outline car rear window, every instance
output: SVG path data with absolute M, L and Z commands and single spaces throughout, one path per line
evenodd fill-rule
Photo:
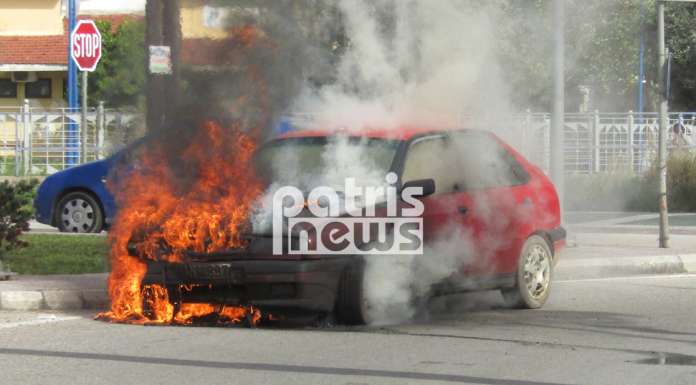
M 503 187 L 524 184 L 528 182 L 529 176 L 524 168 L 506 148 L 488 134 L 480 133 L 457 133 L 452 136 L 452 143 L 459 154 L 459 169 L 463 184 L 466 189 L 479 189 L 497 187 Z

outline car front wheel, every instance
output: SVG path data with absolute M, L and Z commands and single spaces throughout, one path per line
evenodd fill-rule
M 340 280 L 337 295 L 335 311 L 338 321 L 343 324 L 352 325 L 362 325 L 368 323 L 367 304 L 364 295 L 364 287 L 363 283 L 365 271 L 365 261 L 361 258 L 356 260 L 355 263 L 351 263 L 344 271 Z
M 552 276 L 552 253 L 547 242 L 541 236 L 533 235 L 526 240 L 518 260 L 518 267 L 514 287 L 501 290 L 505 303 L 508 307 L 534 309 L 542 307 L 548 298 L 549 294 Z
M 62 232 L 85 233 L 92 233 L 101 232 L 103 225 L 103 214 L 99 205 L 95 198 L 88 193 L 79 191 L 69 193 L 62 197 L 59 202 L 56 209 L 56 218 L 58 229 Z

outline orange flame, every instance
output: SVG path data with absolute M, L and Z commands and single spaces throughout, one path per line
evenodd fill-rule
M 202 315 L 216 313 L 232 322 L 239 322 L 249 312 L 256 314 L 258 310 L 226 307 L 220 311 L 207 304 L 183 304 L 176 315 L 165 288 L 155 285 L 140 287 L 147 268 L 143 259 L 129 255 L 128 244 L 137 239 L 136 251 L 142 258 L 176 263 L 185 261 L 184 252 L 189 251 L 208 253 L 241 247 L 245 244 L 241 236 L 253 203 L 262 192 L 262 186 L 253 174 L 252 156 L 256 146 L 255 141 L 235 127 L 224 131 L 219 124 L 208 122 L 203 124 L 199 135 L 182 156 L 201 168 L 195 172 L 196 177 L 183 195 L 179 195 L 169 169 L 162 164 L 161 152 L 153 151 L 144 155 L 138 172 L 128 174 L 124 184 L 116 195 L 117 202 L 121 208 L 109 236 L 112 246 L 112 272 L 109 278 L 109 293 L 112 301 L 111 310 L 98 316 L 119 322 L 148 323 L 190 323 L 191 319 Z M 143 305 L 144 300 L 152 314 L 145 315 Z
M 254 139 L 261 130 L 269 125 L 270 111 L 266 85 L 261 69 L 250 62 L 246 66 L 249 83 L 244 96 L 227 102 L 227 109 L 232 111 L 247 110 L 245 116 L 255 116 L 253 121 L 240 121 L 235 125 L 224 127 L 213 122 L 204 122 L 181 154 L 170 154 L 161 146 L 150 147 L 129 169 L 117 171 L 117 185 L 111 185 L 119 211 L 110 232 L 112 271 L 107 282 L 112 308 L 96 317 L 116 322 L 170 324 L 190 324 L 200 317 L 215 316 L 218 322 L 235 323 L 247 320 L 256 325 L 261 317 L 260 310 L 248 306 L 227 306 L 199 303 L 182 303 L 175 307 L 166 288 L 158 285 L 141 286 L 147 270 L 147 260 L 175 263 L 186 262 L 186 252 L 207 253 L 243 247 L 245 242 L 242 236 L 253 204 L 262 192 L 262 186 L 253 173 L 252 157 L 257 144 Z M 248 25 L 230 30 L 231 54 L 224 59 L 238 68 L 246 55 L 241 51 L 261 48 L 273 50 L 275 46 L 262 31 Z M 184 161 L 188 179 L 183 180 L 177 169 L 169 166 L 165 159 L 177 156 Z M 138 257 L 130 256 L 129 244 L 134 245 Z M 192 286 L 180 286 L 179 290 L 190 291 Z

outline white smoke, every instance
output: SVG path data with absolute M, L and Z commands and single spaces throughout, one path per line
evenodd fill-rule
M 396 129 L 403 126 L 461 127 L 466 115 L 469 128 L 486 127 L 511 111 L 506 85 L 496 58 L 496 19 L 499 15 L 493 1 L 490 6 L 454 0 L 423 1 L 363 0 L 345 0 L 337 3 L 350 44 L 339 62 L 335 82 L 321 88 L 307 87 L 294 106 L 296 111 L 315 115 L 314 128 L 334 129 L 338 127 Z M 364 290 L 369 308 L 368 320 L 374 324 L 396 323 L 412 318 L 419 309 L 419 301 L 429 295 L 432 285 L 458 275 L 462 267 L 471 260 L 473 249 L 471 234 L 464 233 L 459 226 L 450 226 L 435 240 L 428 244 L 422 256 L 367 257 Z M 333 150 L 325 155 L 338 164 L 351 164 L 356 171 L 369 169 L 369 165 L 361 164 L 360 158 Z M 485 198 L 475 205 L 485 209 Z
M 473 261 L 474 244 L 470 233 L 451 223 L 437 239 L 431 241 L 424 247 L 423 255 L 377 256 L 367 256 L 367 261 L 363 288 L 368 309 L 367 320 L 371 325 L 383 325 L 399 323 L 410 320 L 420 312 L 426 311 L 427 300 L 432 294 L 433 285 L 452 279 L 461 284 L 465 279 L 459 274 L 462 266 Z
M 501 68 L 497 60 L 498 46 L 496 22 L 501 15 L 494 2 L 443 0 L 430 1 L 422 0 L 343 0 L 332 2 L 337 8 L 349 42 L 337 65 L 334 81 L 322 86 L 307 85 L 296 100 L 292 109 L 298 115 L 313 117 L 310 123 L 304 122 L 303 128 L 360 130 L 368 128 L 395 129 L 406 126 L 445 128 L 466 126 L 470 128 L 491 128 L 512 110 Z M 364 280 L 364 291 L 369 309 L 368 320 L 374 324 L 395 323 L 410 319 L 419 311 L 421 300 L 429 296 L 434 285 L 452 278 L 466 281 L 461 272 L 463 267 L 474 260 L 474 237 L 462 226 L 444 225 L 440 234 L 426 245 L 423 256 L 368 256 Z M 369 149 L 339 141 L 327 146 L 321 157 L 324 169 L 312 175 L 308 182 L 298 175 L 287 179 L 309 186 L 327 185 L 339 188 L 347 176 L 363 180 L 363 185 L 380 185 L 384 179 L 383 167 L 377 167 L 367 154 Z M 471 206 L 492 228 L 505 227 L 508 223 L 497 223 L 500 217 L 489 209 L 485 195 L 481 195 Z M 275 163 L 289 177 L 304 167 L 289 156 Z M 275 189 L 272 185 L 266 197 L 266 210 L 261 210 L 257 219 L 270 216 L 268 204 Z M 499 246 L 504 240 L 491 239 L 482 242 L 492 247 Z M 439 160 L 424 160 L 426 169 Z M 485 157 L 499 156 L 489 151 Z M 268 220 L 258 220 L 269 225 Z
M 295 105 L 295 111 L 313 113 L 318 119 L 316 124 L 324 128 L 340 126 L 359 128 L 366 126 L 395 127 L 402 125 L 459 126 L 464 114 L 484 119 L 493 116 L 501 116 L 509 109 L 507 93 L 496 58 L 495 22 L 497 11 L 495 7 L 467 6 L 467 2 L 448 0 L 429 1 L 347 0 L 338 3 L 350 43 L 338 66 L 335 82 L 321 88 L 307 87 Z

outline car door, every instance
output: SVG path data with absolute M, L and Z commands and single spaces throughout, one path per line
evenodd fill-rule
M 480 247 L 477 237 L 482 233 L 483 223 L 476 210 L 470 210 L 474 202 L 470 194 L 464 190 L 459 169 L 460 162 L 458 151 L 448 134 L 440 134 L 421 137 L 412 140 L 405 155 L 401 177 L 402 183 L 423 179 L 433 179 L 435 183 L 435 193 L 421 199 L 424 206 L 423 220 L 424 240 L 424 257 L 433 262 L 430 268 L 453 272 L 470 270 L 472 265 L 477 267 Z
M 457 173 L 460 179 L 458 183 L 464 190 L 468 205 L 466 215 L 459 217 L 461 226 L 471 228 L 476 246 L 476 254 L 464 268 L 464 272 L 469 275 L 485 276 L 511 273 L 515 271 L 521 246 L 528 235 L 527 233 L 534 218 L 534 203 L 528 186 L 529 176 L 525 170 L 498 140 L 489 133 L 473 131 L 460 131 L 452 134 L 452 144 L 458 155 Z

